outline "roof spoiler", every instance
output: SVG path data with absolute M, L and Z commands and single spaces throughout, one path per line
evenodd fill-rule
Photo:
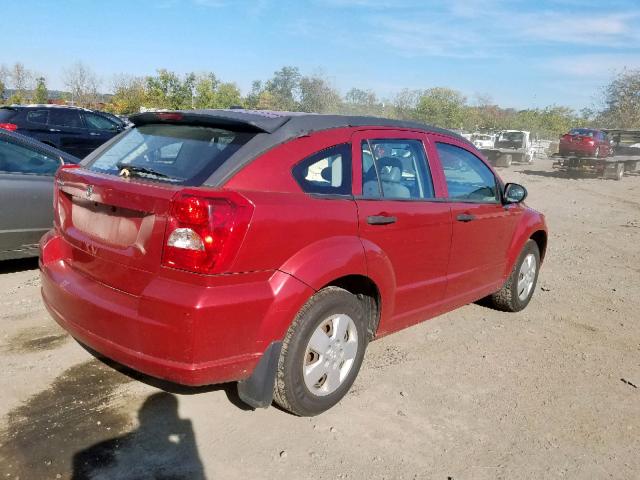
M 261 133 L 272 133 L 290 120 L 290 116 L 278 115 L 273 116 L 257 114 L 250 114 L 245 111 L 233 110 L 195 110 L 193 111 L 164 111 L 146 112 L 133 115 L 128 119 L 136 126 L 161 123 L 187 125 L 206 126 L 246 132 Z

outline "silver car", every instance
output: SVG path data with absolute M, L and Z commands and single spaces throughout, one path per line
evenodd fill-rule
M 52 225 L 53 213 L 52 200 L 54 175 L 59 166 L 68 163 L 79 163 L 79 159 L 28 137 L 0 129 L 0 260 L 38 256 L 38 240 Z

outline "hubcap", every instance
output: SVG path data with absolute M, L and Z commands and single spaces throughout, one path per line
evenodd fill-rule
M 518 297 L 521 301 L 525 301 L 529 296 L 534 285 L 536 275 L 537 263 L 534 255 L 530 253 L 525 257 L 519 270 L 517 286 Z
M 356 326 L 352 318 L 345 314 L 336 314 L 321 322 L 312 335 L 306 348 L 303 365 L 303 375 L 306 386 L 311 393 L 318 396 L 329 395 L 338 389 L 348 375 L 353 365 L 358 349 L 358 338 Z

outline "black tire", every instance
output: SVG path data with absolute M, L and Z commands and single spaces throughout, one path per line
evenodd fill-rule
M 501 289 L 487 298 L 489 305 L 498 310 L 509 312 L 517 312 L 523 310 L 528 304 L 532 297 L 536 287 L 538 275 L 540 268 L 540 253 L 536 242 L 532 240 L 528 240 L 520 254 L 507 280 Z M 532 287 L 526 298 L 520 299 L 518 293 L 518 279 L 521 267 L 525 259 L 529 254 L 533 254 L 536 262 L 535 274 Z
M 361 366 L 368 341 L 367 327 L 368 322 L 363 304 L 356 296 L 341 288 L 335 287 L 327 287 L 314 294 L 297 314 L 284 339 L 279 359 L 274 392 L 274 401 L 284 409 L 298 416 L 312 416 L 322 413 L 336 404 L 345 396 L 353 383 Z M 337 314 L 346 314 L 353 320 L 357 333 L 357 348 L 355 357 L 349 371 L 336 390 L 331 393 L 321 396 L 317 395 L 310 391 L 304 381 L 303 368 L 309 342 L 316 329 L 331 316 Z

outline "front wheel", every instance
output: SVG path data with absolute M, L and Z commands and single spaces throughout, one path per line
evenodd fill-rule
M 316 293 L 302 308 L 285 336 L 279 361 L 276 382 L 274 388 L 274 400 L 283 408 L 298 416 L 314 416 L 328 409 L 340 401 L 346 394 L 353 383 L 361 366 L 368 341 L 366 326 L 365 310 L 362 303 L 357 297 L 345 290 L 337 287 L 327 287 Z
M 540 253 L 536 242 L 532 240 L 528 240 L 516 262 L 507 280 L 501 289 L 488 297 L 489 302 L 496 309 L 509 312 L 517 312 L 522 310 L 527 306 L 533 295 L 537 281 L 540 263 Z

